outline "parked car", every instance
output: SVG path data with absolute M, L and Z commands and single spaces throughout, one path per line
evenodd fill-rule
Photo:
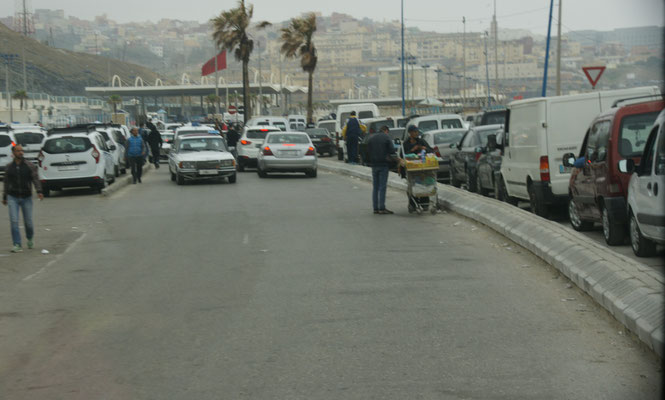
M 248 125 L 244 129 L 236 147 L 238 166 L 238 171 L 243 172 L 246 167 L 253 167 L 257 165 L 257 158 L 261 147 L 267 134 L 271 132 L 281 131 L 282 130 L 274 126 L 252 126 Z
M 266 177 L 268 172 L 303 172 L 309 177 L 315 178 L 317 175 L 317 158 L 315 148 L 308 135 L 302 132 L 270 132 L 266 136 L 258 155 L 257 168 L 258 175 L 262 178 Z
M 481 154 L 476 164 L 476 188 L 478 192 L 484 196 L 488 196 L 490 192 L 494 192 L 494 197 L 497 198 L 497 178 L 500 174 L 500 169 L 503 155 L 500 147 L 503 142 L 505 132 L 502 130 L 497 133 L 488 135 L 487 140 L 487 145 L 481 148 Z
M 623 173 L 632 173 L 628 186 L 627 195 L 627 213 L 631 246 L 636 255 L 642 257 L 656 255 L 656 244 L 665 245 L 665 111 L 661 111 L 651 129 L 638 165 L 630 158 L 619 161 L 619 170 Z
M 450 182 L 450 176 L 451 157 L 456 150 L 456 149 L 451 148 L 451 144 L 455 144 L 459 143 L 464 135 L 467 131 L 467 129 L 437 129 L 428 131 L 423 133 L 422 137 L 434 150 L 439 163 L 439 170 L 437 174 L 437 180 L 446 183 Z
M 186 181 L 201 180 L 219 180 L 228 179 L 228 183 L 235 183 L 237 178 L 236 171 L 236 163 L 235 159 L 227 147 L 225 141 L 220 135 L 202 134 L 187 134 L 179 136 L 175 141 L 168 157 L 169 169 L 171 180 L 182 186 Z
M 487 147 L 489 135 L 498 135 L 503 129 L 503 125 L 488 125 L 484 126 L 476 126 L 469 129 L 459 143 L 450 145 L 450 147 L 457 150 L 451 155 L 451 184 L 456 187 L 460 187 L 464 181 L 469 192 L 477 192 L 477 179 L 476 174 L 477 162 L 483 153 L 483 149 Z
M 104 188 L 115 180 L 113 157 L 102 135 L 93 129 L 87 132 L 77 128 L 65 128 L 49 130 L 49 136 L 45 141 L 38 157 L 38 170 L 44 196 L 48 196 L 51 190 L 60 190 L 67 187 L 79 187 L 88 186 L 100 192 Z
M 367 133 L 370 134 L 374 133 L 379 132 L 381 127 L 385 125 L 390 129 L 395 128 L 395 120 L 391 117 L 379 117 L 377 118 L 373 118 L 362 120 L 362 122 L 367 128 Z
M 423 133 L 430 130 L 447 129 L 462 129 L 466 128 L 466 123 L 460 115 L 456 114 L 434 114 L 430 115 L 420 116 L 411 119 L 408 121 L 407 126 L 415 126 Z M 406 140 L 409 136 L 406 128 L 402 140 Z
M 283 117 L 267 116 L 262 116 L 260 117 L 253 117 L 247 122 L 246 126 L 268 126 L 277 127 L 280 131 L 285 131 L 289 128 L 289 123 L 287 119 Z
M 14 129 L 12 125 L 12 132 L 15 142 L 23 147 L 24 153 L 24 158 L 29 161 L 35 163 L 41 149 L 43 143 L 47 136 L 45 131 L 39 127 Z
M 97 127 L 97 131 L 102 135 L 113 157 L 114 165 L 114 176 L 118 177 L 122 171 L 123 175 L 126 171 L 127 166 L 125 164 L 125 148 L 122 144 L 117 142 L 115 137 L 113 133 L 114 128 L 103 128 Z
M 487 125 L 501 124 L 505 124 L 506 117 L 507 113 L 507 109 L 503 106 L 498 107 L 484 110 L 476 115 L 475 116 L 473 123 L 474 126 Z
M 336 123 L 335 120 L 321 120 L 317 122 L 316 127 L 319 128 L 323 128 L 327 130 L 332 138 L 333 138 L 334 140 L 336 131 L 335 130 Z
M 559 168 L 574 169 L 569 182 L 569 204 L 568 209 L 570 221 L 573 228 L 579 231 L 591 229 L 596 221 L 602 223 L 605 240 L 610 246 L 623 243 L 627 229 L 626 199 L 630 175 L 620 174 L 616 167 L 621 160 L 629 158 L 636 164 L 640 164 L 640 158 L 658 113 L 665 108 L 665 100 L 656 100 L 615 107 L 597 116 L 592 122 L 586 133 L 579 156 L 586 158 L 583 167 L 578 169 L 573 168 L 575 157 L 573 153 L 563 154 L 563 165 Z
M 0 126 L 0 178 L 4 179 L 5 169 L 6 165 L 12 161 L 12 150 L 15 143 L 13 138 L 8 129 L 4 129 L 4 126 Z
M 570 172 L 563 167 L 562 155 L 567 152 L 578 153 L 582 144 L 584 135 L 593 119 L 600 113 L 609 109 L 615 101 L 631 97 L 660 94 L 659 87 L 647 87 L 538 98 L 514 101 L 509 104 L 505 127 L 506 132 L 501 169 L 501 189 L 505 188 L 505 199 L 514 204 L 520 199 L 530 202 L 531 212 L 544 217 L 548 215 L 551 207 L 563 207 L 568 205 Z
M 330 156 L 335 155 L 336 147 L 333 139 L 327 130 L 323 128 L 309 128 L 304 130 L 309 136 L 316 149 L 318 154 L 322 156 L 325 152 Z

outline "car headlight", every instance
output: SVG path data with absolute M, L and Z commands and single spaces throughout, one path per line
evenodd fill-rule
M 187 169 L 191 169 L 195 168 L 195 163 L 193 162 L 183 161 L 179 163 L 179 167 L 182 168 Z
M 220 160 L 220 165 L 223 167 L 229 167 L 234 165 L 234 160 L 222 160 L 221 162 Z

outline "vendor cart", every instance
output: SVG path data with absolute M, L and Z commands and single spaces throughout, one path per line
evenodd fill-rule
M 437 184 L 438 162 L 437 158 L 431 154 L 424 161 L 420 159 L 407 159 L 403 161 L 402 166 L 405 170 L 405 174 L 407 182 L 408 212 L 411 213 L 416 212 L 420 214 L 429 210 L 432 214 L 436 214 L 437 210 L 439 209 Z

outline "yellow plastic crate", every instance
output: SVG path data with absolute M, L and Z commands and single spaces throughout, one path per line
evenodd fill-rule
M 435 169 L 438 169 L 439 165 L 438 160 L 435 155 L 431 154 L 426 155 L 425 163 L 422 162 L 421 159 L 405 160 L 405 166 L 408 171 L 414 170 Z

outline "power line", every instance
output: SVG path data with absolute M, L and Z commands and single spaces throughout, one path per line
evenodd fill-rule
M 541 8 L 524 11 L 500 16 L 497 16 L 497 19 L 502 18 L 506 18 L 533 13 L 547 9 L 550 7 Z M 453 22 L 459 22 L 459 19 L 440 20 L 428 19 L 418 19 L 404 18 L 408 21 L 419 22 L 446 22 L 444 23 Z M 467 21 L 481 21 L 479 22 L 486 21 L 492 18 L 482 17 L 484 18 L 468 18 Z

